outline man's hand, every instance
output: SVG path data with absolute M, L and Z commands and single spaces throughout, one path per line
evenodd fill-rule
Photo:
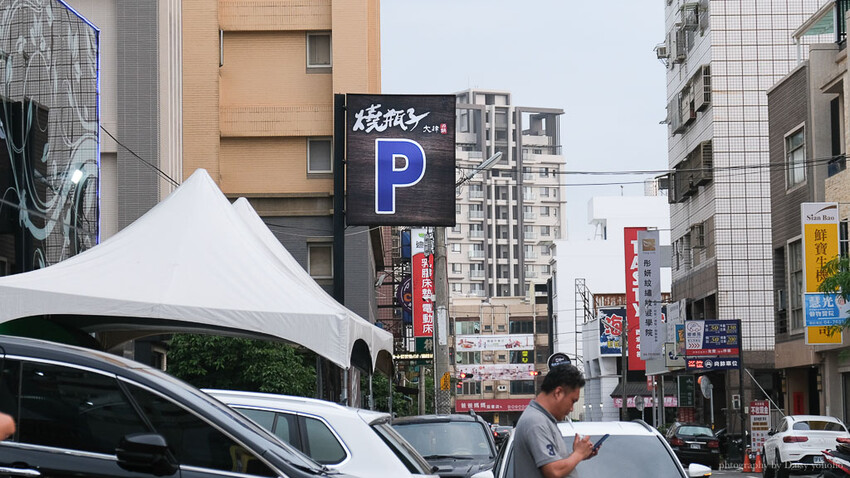
M 573 448 L 573 452 L 579 455 L 582 460 L 589 458 L 595 455 L 595 453 L 593 449 L 593 445 L 590 441 L 590 436 L 581 437 L 577 433 L 574 438 Z

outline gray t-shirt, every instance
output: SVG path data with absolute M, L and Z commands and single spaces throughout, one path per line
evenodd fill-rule
M 554 417 L 533 399 L 521 416 L 515 428 L 514 449 L 514 474 L 515 478 L 543 477 L 540 467 L 552 462 L 569 457 L 570 453 L 560 432 Z

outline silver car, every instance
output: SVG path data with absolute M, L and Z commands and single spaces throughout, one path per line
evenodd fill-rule
M 711 469 L 705 465 L 691 464 L 686 470 L 675 456 L 670 446 L 659 432 L 642 421 L 624 422 L 609 421 L 611 422 L 562 422 L 557 425 L 565 441 L 568 449 L 572 449 L 573 441 L 576 434 L 591 437 L 591 442 L 596 443 L 603 435 L 610 435 L 601 446 L 597 456 L 581 462 L 569 476 L 573 478 L 616 476 L 635 478 L 671 478 L 702 477 L 711 476 Z M 514 465 L 513 450 L 516 435 L 512 435 L 500 451 L 495 471 L 495 478 L 514 478 Z
M 205 389 L 205 392 L 258 423 L 278 437 L 327 467 L 364 478 L 373 477 L 437 477 L 431 474 L 432 468 L 413 447 L 390 426 L 390 414 L 347 407 L 330 402 L 309 398 L 261 393 Z

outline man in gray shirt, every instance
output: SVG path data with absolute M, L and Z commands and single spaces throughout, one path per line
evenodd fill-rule
M 561 478 L 570 474 L 582 460 L 596 455 L 589 437 L 575 436 L 572 453 L 570 453 L 557 426 L 557 422 L 562 421 L 573 409 L 574 403 L 580 398 L 580 389 L 586 383 L 580 371 L 572 365 L 557 365 L 551 369 L 542 382 L 540 392 L 524 411 L 516 425 L 514 443 L 514 477 L 519 478 Z

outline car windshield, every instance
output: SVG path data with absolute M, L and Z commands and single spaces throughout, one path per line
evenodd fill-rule
M 678 465 L 677 459 L 670 453 L 660 437 L 654 436 L 611 435 L 600 448 L 597 456 L 591 459 L 580 462 L 576 469 L 569 476 L 573 478 L 582 478 L 612 476 L 626 476 L 638 478 L 683 478 L 682 472 Z M 574 436 L 564 436 L 568 451 L 572 449 Z M 591 442 L 596 443 L 602 435 L 591 435 Z
M 684 435 L 697 437 L 702 436 L 709 437 L 714 437 L 714 434 L 710 428 L 702 426 L 681 426 L 678 431 L 678 435 Z
M 489 434 L 479 422 L 455 422 L 446 422 L 410 423 L 394 424 L 395 429 L 426 459 L 443 456 L 460 457 L 492 458 L 495 454 L 489 443 Z
M 793 424 L 793 430 L 808 430 L 825 431 L 846 432 L 846 429 L 840 424 L 832 421 L 816 420 L 808 420 L 806 421 L 798 421 Z
M 413 447 L 397 432 L 392 427 L 386 423 L 377 423 L 370 426 L 376 433 L 388 446 L 393 452 L 404 464 L 411 473 L 418 474 L 431 474 L 431 467 Z

